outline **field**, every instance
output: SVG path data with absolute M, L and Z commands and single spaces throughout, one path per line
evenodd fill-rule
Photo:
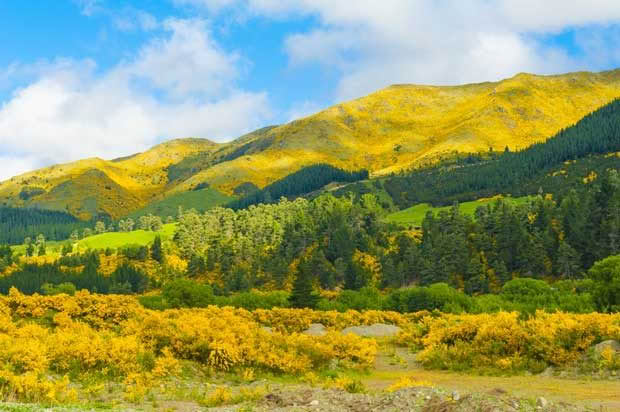
M 140 230 L 135 230 L 131 232 L 111 232 L 89 236 L 77 242 L 78 250 L 91 249 L 98 249 L 117 248 L 132 245 L 146 246 L 152 243 L 157 235 L 161 236 L 163 241 L 171 239 L 174 235 L 176 224 L 173 223 L 169 224 L 164 224 L 162 228 L 159 232 Z M 48 255 L 59 255 L 62 248 L 68 241 L 46 241 L 46 251 Z M 26 245 L 20 245 L 12 246 L 14 254 L 25 254 Z
M 173 238 L 176 224 L 172 223 L 170 224 L 164 224 L 162 228 L 159 232 L 140 230 L 135 230 L 131 232 L 111 232 L 90 236 L 79 241 L 78 246 L 79 249 L 96 249 L 117 248 L 129 245 L 137 245 L 144 246 L 153 242 L 156 236 L 161 236 L 163 241 Z
M 390 222 L 399 224 L 420 227 L 428 211 L 432 211 L 436 215 L 442 211 L 448 211 L 452 206 L 440 207 L 432 207 L 431 205 L 424 203 L 426 204 L 419 204 L 403 210 L 390 214 L 385 219 Z M 481 199 L 474 201 L 461 203 L 459 206 L 461 212 L 467 215 L 473 216 L 477 208 L 494 202 L 497 198 L 492 198 L 490 199 Z M 504 197 L 503 199 L 515 205 L 524 204 L 531 198 L 527 197 L 512 198 L 510 197 Z
M 145 207 L 130 214 L 129 217 L 136 218 L 143 215 L 152 214 L 164 218 L 177 215 L 179 206 L 184 210 L 195 209 L 201 213 L 213 207 L 223 205 L 234 199 L 234 198 L 223 194 L 215 189 L 208 188 L 200 190 L 177 193 L 158 201 L 151 203 Z

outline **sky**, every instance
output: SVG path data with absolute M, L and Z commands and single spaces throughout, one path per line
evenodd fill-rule
M 446 85 L 498 80 L 523 72 L 542 74 L 562 73 L 580 70 L 597 71 L 620 68 L 620 0 L 156 0 L 2 0 L 0 8 L 0 180 L 44 166 L 95 156 L 108 159 L 138 152 L 167 139 L 193 136 L 224 142 L 263 126 L 284 123 L 310 114 L 342 101 L 356 98 L 396 83 L 412 83 Z

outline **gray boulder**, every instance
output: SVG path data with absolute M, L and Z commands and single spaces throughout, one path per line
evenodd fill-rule
M 369 326 L 355 326 L 347 327 L 340 332 L 345 335 L 351 333 L 359 336 L 366 337 L 389 337 L 397 335 L 402 329 L 394 325 L 384 324 L 377 323 Z
M 315 323 L 311 324 L 309 328 L 302 333 L 304 334 L 314 336 L 321 336 L 326 335 L 327 331 L 324 325 L 319 323 L 313 324 Z
M 595 353 L 600 354 L 605 350 L 609 348 L 616 352 L 620 352 L 620 342 L 619 342 L 615 340 L 606 340 L 594 346 L 594 349 Z

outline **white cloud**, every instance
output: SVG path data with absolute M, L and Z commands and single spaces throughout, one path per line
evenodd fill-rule
M 132 31 L 138 29 L 146 31 L 154 30 L 159 27 L 159 23 L 155 17 L 149 13 L 141 10 L 128 7 L 119 12 L 109 12 L 116 28 L 122 31 Z
M 203 20 L 175 20 L 164 21 L 165 36 L 153 39 L 140 50 L 134 58 L 121 62 L 103 73 L 99 72 L 94 62 L 89 60 L 61 60 L 33 65 L 29 70 L 36 74 L 35 79 L 24 87 L 13 91 L 12 95 L 0 108 L 0 154 L 5 153 L 0 165 L 0 180 L 32 168 L 53 162 L 61 162 L 92 156 L 111 158 L 144 149 L 164 138 L 197 136 L 226 141 L 261 125 L 271 116 L 266 94 L 245 92 L 234 86 L 239 70 L 239 57 L 217 48 Z M 6 153 L 21 153 L 19 157 L 8 157 Z
M 584 68 L 597 68 L 593 62 L 603 66 L 620 62 L 615 44 L 606 38 L 590 38 L 582 43 L 592 43 L 601 47 L 587 48 L 584 57 L 577 59 L 568 57 L 567 51 L 558 46 L 549 46 L 543 41 L 546 35 L 555 34 L 568 28 L 601 27 L 620 23 L 620 2 L 616 0 L 452 0 L 438 1 L 416 0 L 358 0 L 354 2 L 325 0 L 177 0 L 220 12 L 227 7 L 241 13 L 280 19 L 284 18 L 312 16 L 318 23 L 307 32 L 293 33 L 287 38 L 285 46 L 292 65 L 319 64 L 338 69 L 341 73 L 337 99 L 356 97 L 393 83 L 420 83 L 451 84 L 492 80 L 511 76 L 520 71 L 546 73 Z

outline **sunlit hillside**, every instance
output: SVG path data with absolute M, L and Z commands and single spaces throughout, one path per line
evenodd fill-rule
M 223 163 L 203 171 L 187 181 L 186 186 L 205 180 L 227 191 L 244 181 L 251 181 L 261 186 L 309 163 L 326 162 L 353 169 L 369 168 L 373 174 L 385 174 L 423 162 L 433 161 L 439 156 L 453 151 L 470 152 L 521 148 L 549 137 L 559 130 L 572 124 L 593 110 L 620 95 L 620 69 L 596 74 L 585 72 L 553 76 L 540 76 L 523 74 L 498 82 L 449 87 L 410 85 L 395 85 L 359 99 L 332 107 L 316 114 L 273 129 L 261 139 L 270 141 L 270 147 L 264 151 Z
M 5 205 L 18 206 L 31 206 L 49 209 L 66 210 L 80 218 L 87 219 L 101 212 L 117 217 L 144 206 L 167 189 L 168 183 L 166 168 L 192 154 L 215 149 L 218 145 L 206 139 L 177 139 L 156 146 L 146 152 L 109 161 L 96 158 L 86 159 L 66 164 L 56 165 L 14 177 L 0 184 L 0 198 Z
M 311 116 L 277 127 L 266 127 L 227 144 L 216 144 L 204 139 L 181 139 L 162 144 L 144 153 L 112 161 L 89 159 L 65 165 L 58 165 L 22 175 L 0 184 L 0 204 L 49 208 L 68 211 L 81 218 L 88 218 L 100 212 L 118 217 L 179 192 L 184 192 L 206 184 L 230 196 L 239 184 L 250 182 L 260 187 L 310 164 L 328 163 L 351 170 L 366 168 L 375 176 L 402 170 L 421 163 L 432 162 L 455 151 L 472 152 L 523 148 L 549 137 L 561 129 L 573 124 L 585 115 L 620 95 L 620 69 L 601 73 L 582 72 L 550 76 L 520 74 L 502 81 L 456 86 L 395 85 L 359 99 L 334 106 Z

